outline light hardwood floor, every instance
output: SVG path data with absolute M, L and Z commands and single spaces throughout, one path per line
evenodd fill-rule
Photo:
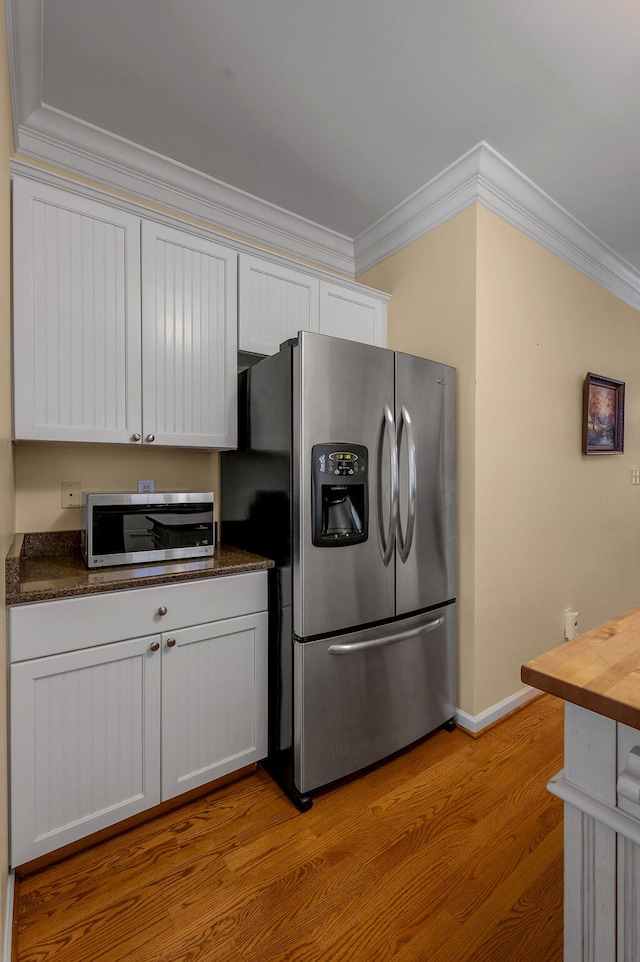
M 562 804 L 545 790 L 546 781 L 562 767 L 562 702 L 546 694 L 475 740 L 460 732 L 441 732 L 380 765 L 318 796 L 311 811 L 299 815 L 263 770 L 17 882 L 14 959 L 23 962 L 351 962 L 562 962 Z

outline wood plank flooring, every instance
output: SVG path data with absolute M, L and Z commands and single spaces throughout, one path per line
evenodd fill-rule
M 319 795 L 309 813 L 299 814 L 263 770 L 16 882 L 14 962 L 392 962 L 562 962 L 562 803 L 544 790 L 547 780 L 563 766 L 563 702 L 545 694 L 474 741 L 462 732 L 441 732 L 380 765 Z

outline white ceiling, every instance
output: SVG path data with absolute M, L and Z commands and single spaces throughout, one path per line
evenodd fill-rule
M 43 104 L 352 239 L 356 237 L 483 140 L 627 262 L 640 271 L 640 3 L 636 0 L 349 0 L 46 0 L 41 23 L 42 57 L 36 91 L 22 75 L 20 123 L 26 123 L 31 109 Z M 24 57 L 17 36 L 43 13 L 31 0 L 8 0 L 16 40 L 10 58 Z M 12 69 L 14 87 L 21 66 Z

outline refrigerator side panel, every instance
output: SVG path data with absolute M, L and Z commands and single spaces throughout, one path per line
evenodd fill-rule
M 388 528 L 390 507 L 389 466 L 390 433 L 383 432 L 380 446 L 380 420 L 386 405 L 391 433 L 394 398 L 394 353 L 384 349 L 316 334 L 302 333 L 294 354 L 294 405 L 293 410 L 294 466 L 294 632 L 299 638 L 333 631 L 394 617 L 394 564 L 383 565 L 378 538 L 377 499 L 381 501 L 383 529 Z M 351 544 L 339 534 L 326 535 L 323 544 L 318 544 L 320 516 L 329 531 L 341 531 L 348 514 L 348 524 L 367 524 L 367 538 Z M 366 485 L 368 509 L 363 513 L 363 489 Z M 380 473 L 376 456 L 380 447 L 382 458 Z M 333 535 L 337 546 L 325 544 Z
M 260 362 L 239 377 L 239 451 L 224 452 L 221 457 L 221 512 L 223 541 L 275 560 L 276 567 L 269 571 L 269 755 L 279 763 L 291 765 L 285 757 L 292 747 L 292 658 L 291 635 L 292 610 L 291 473 L 291 350 L 285 350 Z
M 396 356 L 396 420 L 400 434 L 399 457 L 399 534 L 396 552 L 396 613 L 400 615 L 437 605 L 456 597 L 456 371 L 452 367 L 398 352 Z M 402 544 L 409 550 L 402 553 Z

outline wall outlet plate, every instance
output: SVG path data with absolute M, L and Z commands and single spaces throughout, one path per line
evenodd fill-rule
M 155 480 L 137 480 L 137 489 L 138 493 L 153 493 L 155 490 Z
M 81 497 L 81 482 L 61 482 L 61 508 L 79 508 L 82 506 Z

